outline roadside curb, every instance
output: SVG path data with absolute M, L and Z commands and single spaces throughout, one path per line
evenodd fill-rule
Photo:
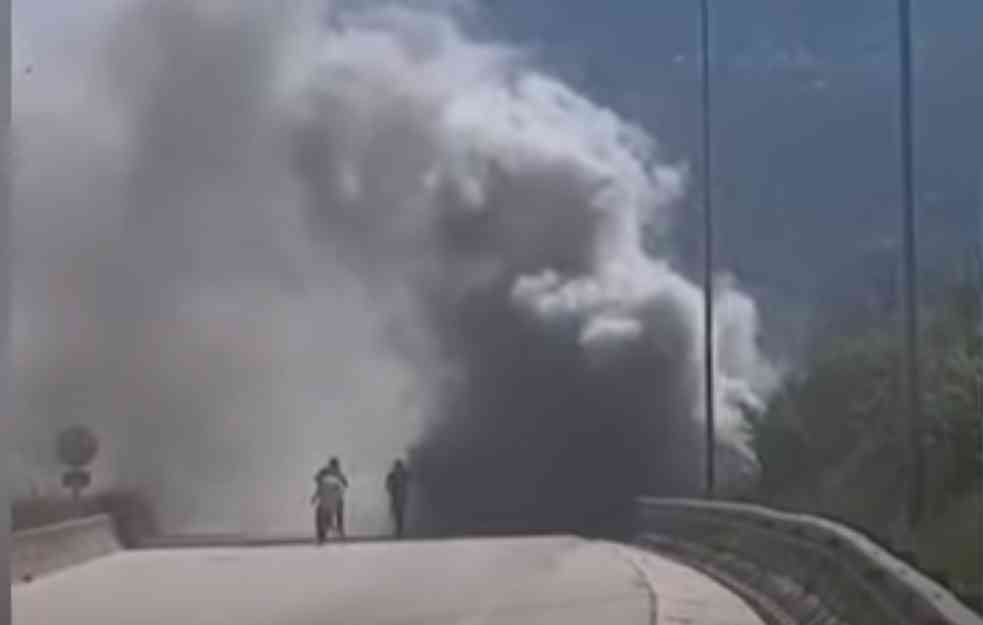
M 655 581 L 651 576 L 649 572 L 638 560 L 641 556 L 631 549 L 617 544 L 612 544 L 619 558 L 626 562 L 634 571 L 639 580 L 640 584 L 645 588 L 648 595 L 650 610 L 650 616 L 649 625 L 658 625 L 659 621 L 659 600 Z
M 654 546 L 643 543 L 638 544 L 642 548 L 697 571 L 709 577 L 743 599 L 762 620 L 765 625 L 798 625 L 798 622 L 774 601 L 764 594 L 756 590 L 752 587 L 739 581 L 732 575 L 702 560 L 685 558 L 674 553 L 661 550 Z

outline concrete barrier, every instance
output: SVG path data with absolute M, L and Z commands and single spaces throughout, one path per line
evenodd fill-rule
M 27 582 L 38 577 L 109 555 L 122 549 L 112 519 L 106 515 L 98 515 L 33 529 L 15 532 L 12 537 L 11 570 L 11 580 L 14 584 Z
M 843 623 L 851 625 L 983 625 L 983 620 L 961 603 L 951 593 L 863 535 L 840 524 L 813 516 L 785 513 L 754 505 L 693 500 L 642 498 L 638 500 L 638 541 L 643 545 L 688 562 L 710 573 L 748 586 L 770 598 L 798 623 Z

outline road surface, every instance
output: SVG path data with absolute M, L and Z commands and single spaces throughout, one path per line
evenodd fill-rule
M 126 551 L 13 588 L 13 624 L 18 625 L 394 625 L 651 625 L 762 625 L 752 611 L 736 596 L 695 571 L 646 552 L 611 543 L 587 541 L 571 537 L 552 537 L 385 543 L 358 543 L 320 547 L 310 545 Z

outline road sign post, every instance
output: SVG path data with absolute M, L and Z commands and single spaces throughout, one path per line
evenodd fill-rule
M 77 425 L 62 430 L 57 437 L 56 446 L 56 452 L 59 460 L 69 468 L 62 474 L 62 485 L 72 493 L 72 497 L 76 502 L 80 499 L 82 491 L 90 485 L 92 480 L 90 472 L 86 468 L 95 458 L 99 449 L 98 439 L 92 431 L 85 426 Z
M 91 476 L 88 471 L 81 469 L 71 469 L 62 474 L 62 485 L 72 493 L 72 497 L 75 501 L 79 500 L 83 490 L 91 484 Z

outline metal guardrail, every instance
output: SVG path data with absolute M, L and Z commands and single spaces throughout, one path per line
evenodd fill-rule
M 679 499 L 640 498 L 637 502 L 637 534 L 640 543 L 741 581 L 770 597 L 800 623 L 846 623 L 850 625 L 983 625 L 983 620 L 956 599 L 952 593 L 855 530 L 815 516 L 784 513 L 756 505 Z

